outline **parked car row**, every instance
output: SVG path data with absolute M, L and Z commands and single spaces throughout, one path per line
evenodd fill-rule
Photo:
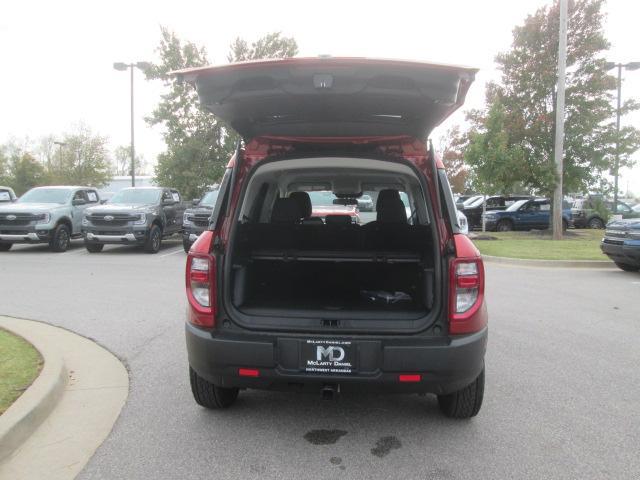
M 148 253 L 158 253 L 163 239 L 175 235 L 183 235 L 185 251 L 208 225 L 208 220 L 212 213 L 217 191 L 210 191 L 198 202 L 197 208 L 187 209 L 178 190 L 161 187 L 148 187 L 126 188 L 117 193 L 107 202 L 102 201 L 96 189 L 82 186 L 51 186 L 33 188 L 16 200 L 13 190 L 0 186 L 0 251 L 9 251 L 13 244 L 48 244 L 52 252 L 63 252 L 68 249 L 71 239 L 83 238 L 86 249 L 92 253 L 101 252 L 106 244 L 113 244 L 141 246 Z
M 525 230 L 535 228 L 547 228 L 550 212 L 550 201 L 524 195 L 496 195 L 492 196 L 478 195 L 466 195 L 456 198 L 456 204 L 458 210 L 464 212 L 468 220 L 470 230 L 482 228 L 483 211 L 488 221 L 487 229 L 500 231 L 519 230 Z M 566 227 L 603 229 L 611 215 L 620 215 L 623 219 L 632 218 L 640 218 L 640 204 L 633 207 L 619 200 L 615 206 L 613 201 L 602 200 L 598 206 L 598 197 L 592 197 L 577 199 L 570 203 L 565 201 L 563 207 L 563 217 Z M 529 203 L 520 203 L 516 208 L 515 203 L 522 200 L 529 200 Z M 498 211 L 510 211 L 506 214 L 497 214 Z
M 523 195 L 496 195 L 492 196 L 478 195 L 471 195 L 460 201 L 464 197 L 459 197 L 456 203 L 458 210 L 466 216 L 469 230 L 482 228 L 484 220 L 486 230 L 503 232 L 517 230 L 547 229 L 550 221 L 551 203 L 549 199 L 539 198 Z M 572 226 L 572 221 L 570 205 L 565 204 L 563 210 L 563 225 L 565 229 Z

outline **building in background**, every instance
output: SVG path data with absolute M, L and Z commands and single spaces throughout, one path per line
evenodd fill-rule
M 103 200 L 111 198 L 113 195 L 123 189 L 131 186 L 131 176 L 114 176 L 107 185 L 99 190 L 100 198 Z M 148 187 L 155 186 L 152 175 L 143 175 L 142 176 L 136 175 L 135 181 L 136 187 Z

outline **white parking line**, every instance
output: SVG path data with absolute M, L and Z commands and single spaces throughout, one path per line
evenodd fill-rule
M 184 249 L 182 247 L 174 251 L 161 255 L 158 256 L 161 258 L 162 258 L 179 253 L 184 251 Z

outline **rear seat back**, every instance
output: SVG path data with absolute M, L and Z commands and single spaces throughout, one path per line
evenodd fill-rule
M 240 225 L 239 246 L 248 253 L 255 251 L 270 251 L 275 252 L 300 251 L 370 251 L 380 255 L 386 252 L 423 252 L 430 244 L 429 227 L 420 225 L 408 225 L 404 205 L 390 190 L 379 206 L 378 221 L 362 227 L 353 223 L 350 215 L 335 215 L 326 217 L 326 224 L 303 219 L 299 199 L 289 197 L 276 199 L 271 216 L 271 223 L 255 223 Z
M 338 225 L 311 225 L 289 224 L 255 223 L 241 225 L 239 230 L 240 236 L 238 245 L 245 251 L 269 250 L 274 251 L 345 251 L 372 252 L 382 254 L 386 252 L 418 252 L 425 251 L 431 243 L 430 227 L 425 225 L 376 225 L 371 228 L 363 228 L 356 224 Z

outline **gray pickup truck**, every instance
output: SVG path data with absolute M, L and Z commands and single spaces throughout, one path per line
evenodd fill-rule
M 218 196 L 218 190 L 210 190 L 204 194 L 201 199 L 194 199 L 192 208 L 189 208 L 185 211 L 183 221 L 183 246 L 186 253 L 188 253 L 191 246 L 202 232 L 208 229 L 210 223 L 210 219 Z
M 105 244 L 137 245 L 142 246 L 147 253 L 155 253 L 159 251 L 162 239 L 182 232 L 182 222 L 185 206 L 178 191 L 173 189 L 158 187 L 140 187 L 136 188 L 127 188 L 115 194 L 106 204 L 90 208 L 85 211 L 82 223 L 82 230 L 86 249 L 92 253 L 101 252 Z
M 53 252 L 65 252 L 69 246 L 71 238 L 81 237 L 82 220 L 85 208 L 99 204 L 99 196 L 97 190 L 89 187 L 73 186 L 49 186 L 34 188 L 28 191 L 15 202 L 0 204 L 0 251 L 9 251 L 13 244 L 24 243 L 31 244 L 48 243 Z

